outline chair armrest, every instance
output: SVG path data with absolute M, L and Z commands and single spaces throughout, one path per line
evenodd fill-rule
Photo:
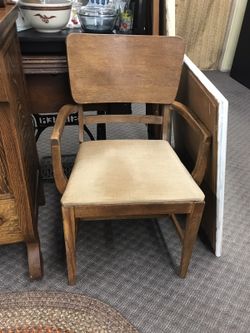
M 191 174 L 194 179 L 199 186 L 202 182 L 206 171 L 209 153 L 209 149 L 211 140 L 211 135 L 208 130 L 205 126 L 191 110 L 186 106 L 180 102 L 174 101 L 172 104 L 172 109 L 182 116 L 192 129 L 193 129 L 198 133 L 201 138 L 198 151 L 195 165 L 193 170 Z
M 56 120 L 51 136 L 51 144 L 57 144 L 60 140 L 65 124 L 66 121 L 69 115 L 78 111 L 79 109 L 78 105 L 65 105 L 61 107 L 58 113 Z
M 62 164 L 61 151 L 61 147 L 60 142 L 64 127 L 67 119 L 70 114 L 78 111 L 78 106 L 76 105 L 64 105 L 59 111 L 56 120 L 52 133 L 51 138 L 51 146 L 52 158 L 53 172 L 56 186 L 58 190 L 61 194 L 64 192 L 68 180 L 64 172 Z

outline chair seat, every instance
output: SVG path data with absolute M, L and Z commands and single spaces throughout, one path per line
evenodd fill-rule
M 62 197 L 61 202 L 63 206 L 96 205 L 101 204 L 108 205 L 113 204 L 168 203 L 173 203 L 193 201 L 204 201 L 204 195 L 182 163 L 168 142 L 161 140 L 106 140 L 104 141 L 95 141 L 85 142 L 81 144 L 78 154 L 65 191 Z

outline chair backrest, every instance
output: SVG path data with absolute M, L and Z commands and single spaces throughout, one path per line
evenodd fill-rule
M 154 36 L 116 35 L 84 34 L 74 33 L 67 36 L 67 53 L 69 73 L 72 96 L 76 103 L 82 104 L 91 103 L 109 103 L 118 102 L 171 104 L 175 99 L 179 83 L 184 53 L 184 43 L 182 39 L 178 37 Z

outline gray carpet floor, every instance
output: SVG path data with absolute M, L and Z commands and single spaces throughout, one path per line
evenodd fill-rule
M 21 244 L 0 246 L 0 292 L 41 290 L 48 291 L 60 291 L 85 294 L 99 299 L 115 308 L 143 333 L 218 332 L 250 332 L 250 201 L 250 173 L 249 169 L 250 157 L 249 148 L 250 130 L 250 91 L 224 73 L 216 72 L 206 73 L 230 102 L 229 117 L 224 232 L 222 258 L 216 258 L 199 239 L 196 243 L 187 279 L 180 279 L 176 274 L 176 268 L 180 255 L 180 246 L 178 238 L 171 224 L 166 221 L 161 222 L 164 239 L 159 232 L 157 225 L 154 221 L 116 221 L 111 223 L 99 222 L 88 222 L 80 224 L 77 248 L 78 279 L 76 286 L 70 288 L 67 284 L 64 247 L 59 200 L 59 196 L 53 183 L 45 183 L 46 205 L 39 209 L 39 229 L 44 262 L 44 277 L 41 281 L 29 282 L 27 274 L 27 263 L 25 246 Z M 76 130 L 72 127 L 67 127 L 63 154 L 72 154 L 76 149 Z M 49 143 L 50 129 L 47 129 L 41 136 L 38 142 L 40 158 L 49 154 Z M 145 127 L 124 133 L 142 138 L 146 136 Z M 112 131 L 112 135 L 125 135 L 119 127 Z

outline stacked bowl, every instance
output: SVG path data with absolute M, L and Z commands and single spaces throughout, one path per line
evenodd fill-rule
M 40 32 L 49 33 L 54 33 L 59 31 L 63 29 L 67 24 L 70 18 L 72 4 L 70 0 L 19 0 L 18 4 L 21 12 L 28 23 L 35 29 Z

